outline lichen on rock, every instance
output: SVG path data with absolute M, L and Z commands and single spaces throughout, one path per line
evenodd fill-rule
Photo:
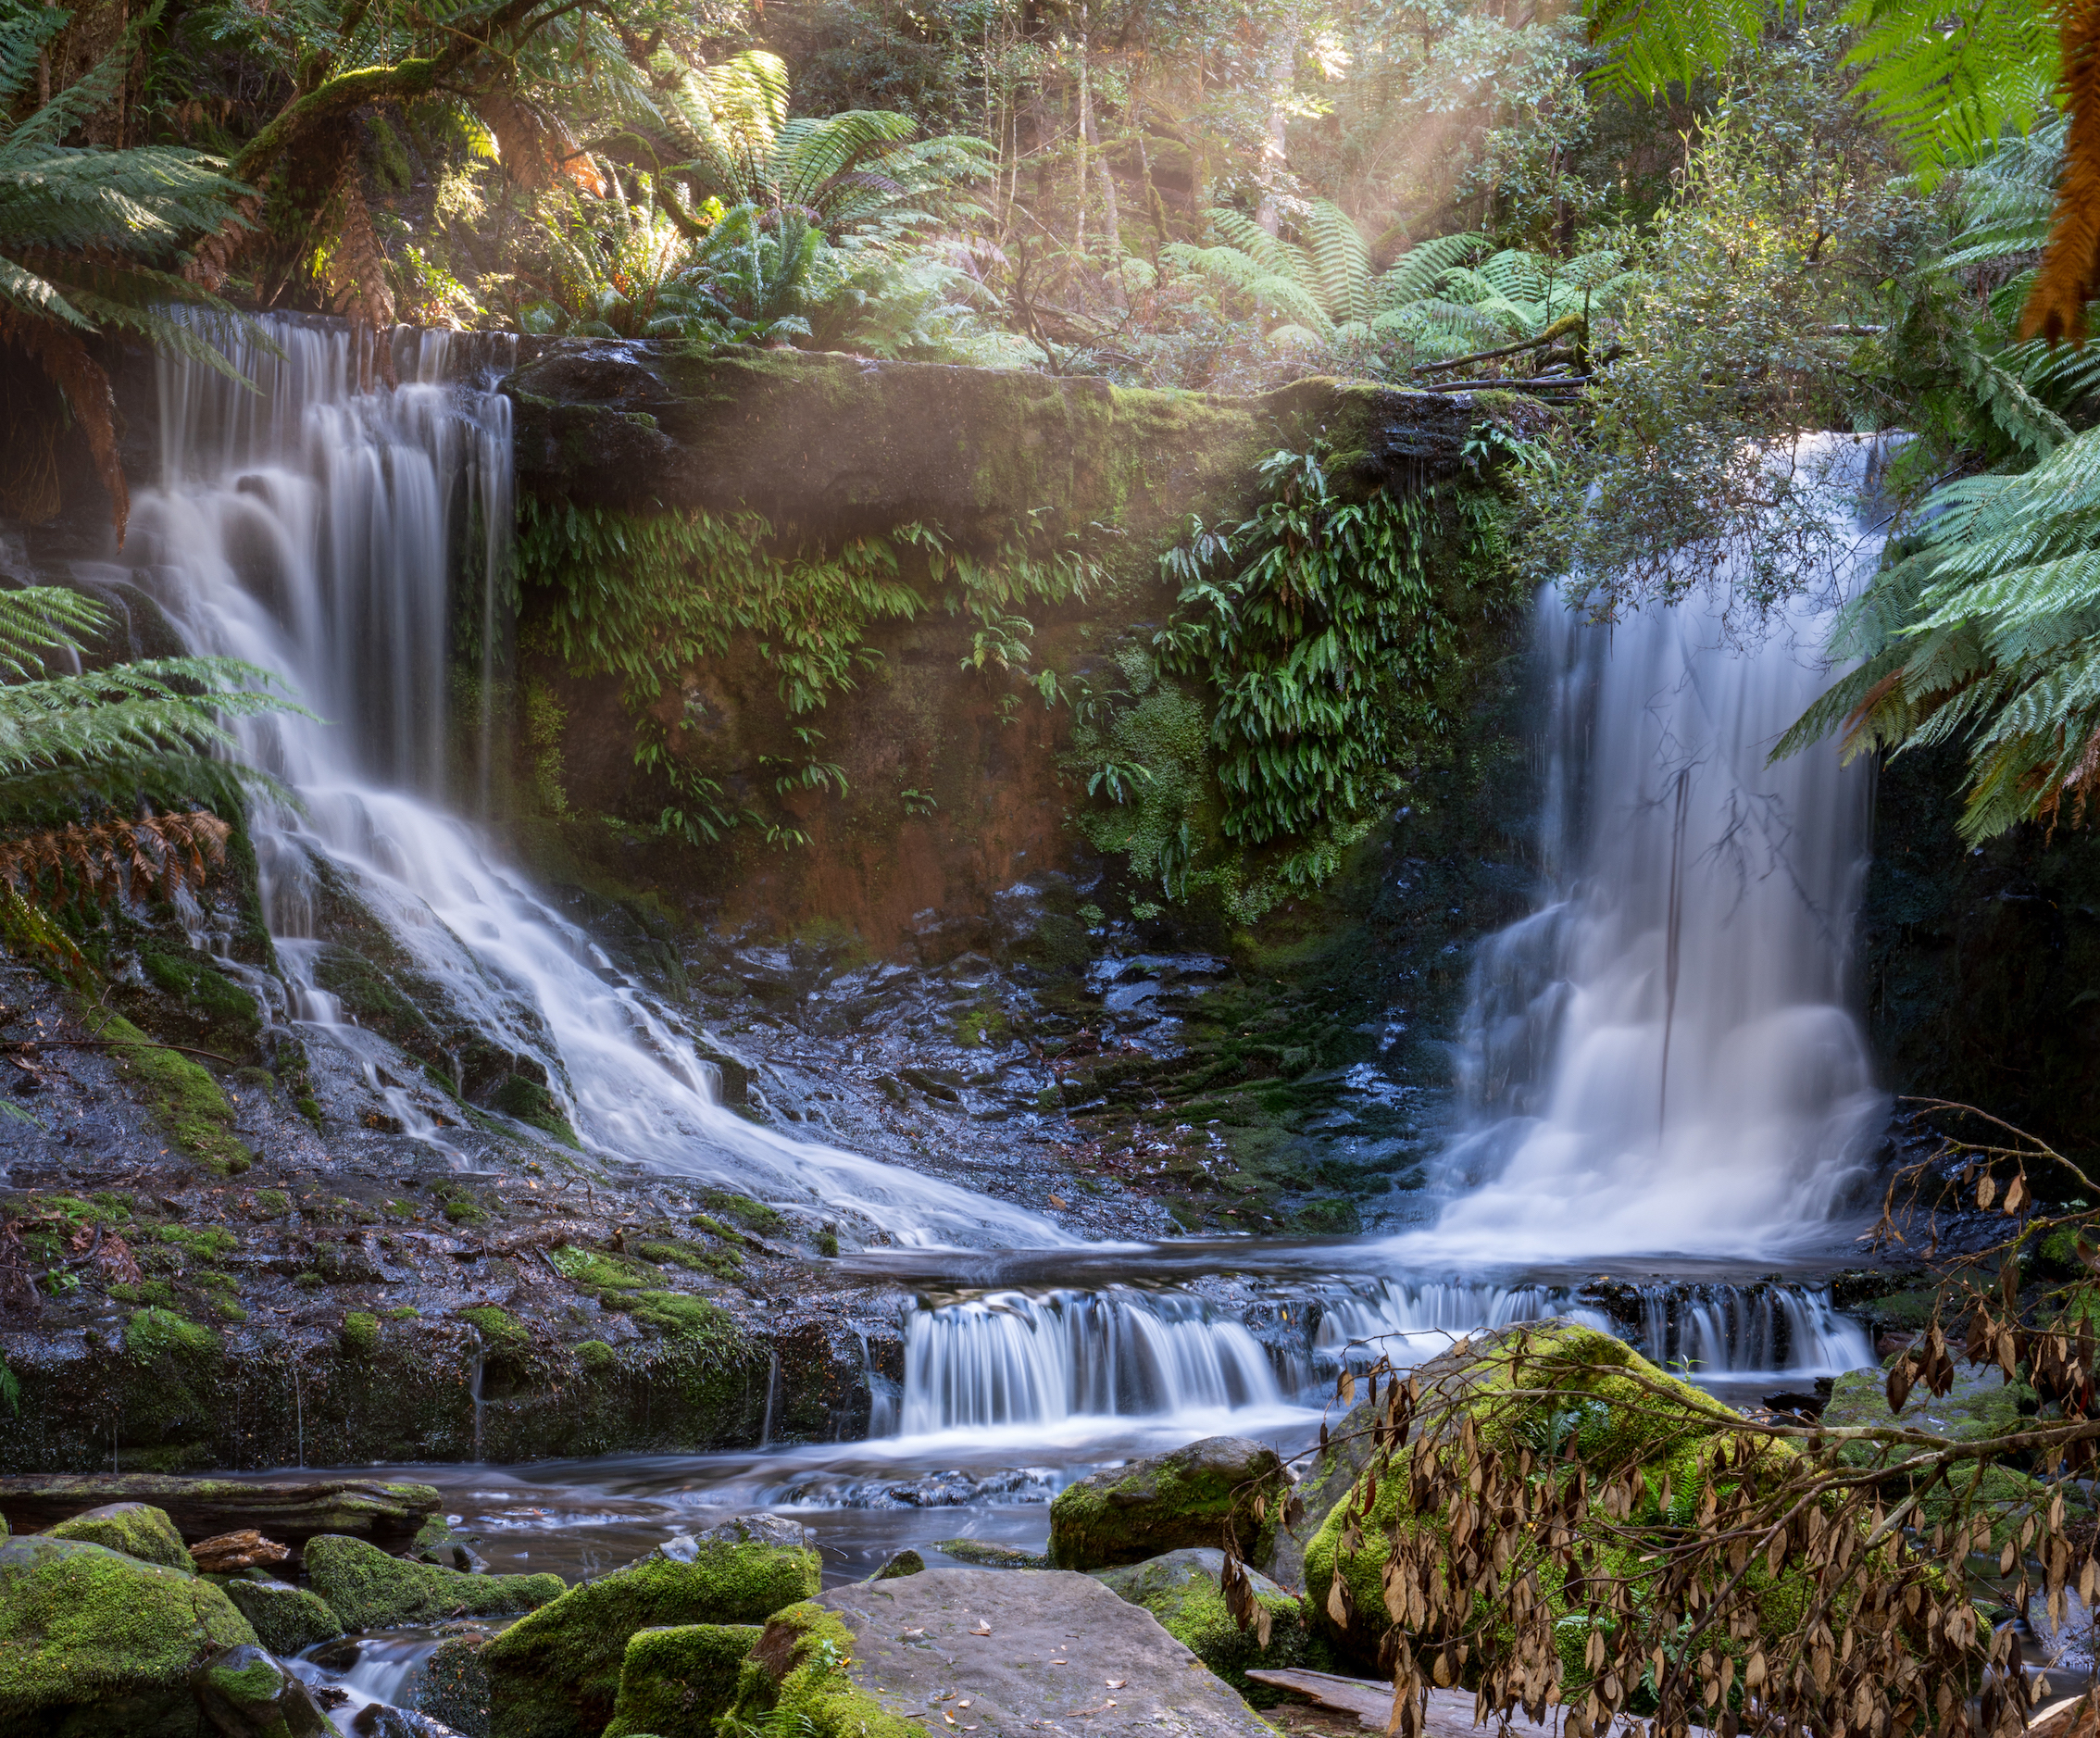
M 309 1582 L 349 1630 L 380 1629 L 447 1617 L 530 1612 L 560 1597 L 564 1585 L 555 1574 L 475 1575 L 394 1557 L 366 1541 L 337 1534 L 323 1534 L 307 1541 L 303 1557 Z

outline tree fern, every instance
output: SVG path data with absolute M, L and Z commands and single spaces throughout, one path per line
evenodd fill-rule
M 0 17 L 0 337 L 20 344 L 57 386 L 85 435 L 111 504 L 120 543 L 128 510 L 128 493 L 118 454 L 113 403 L 106 375 L 84 347 L 83 337 L 112 327 L 228 369 L 224 357 L 168 312 L 169 305 L 208 298 L 167 268 L 185 237 L 216 231 L 247 189 L 221 175 L 218 162 L 194 152 L 158 145 L 116 150 L 66 146 L 62 142 L 82 119 L 110 101 L 131 52 L 130 39 L 85 77 L 37 106 L 32 99 L 39 60 L 71 15 L 60 9 L 22 10 Z

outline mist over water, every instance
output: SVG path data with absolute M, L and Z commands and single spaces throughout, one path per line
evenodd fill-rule
M 381 1079 L 378 1046 L 316 982 L 318 912 L 341 877 L 488 1039 L 539 1066 L 581 1138 L 599 1155 L 735 1188 L 817 1216 L 848 1215 L 897 1244 L 1044 1245 L 1071 1241 L 1039 1215 L 859 1156 L 782 1137 L 746 1122 L 716 1103 L 713 1074 L 678 1017 L 629 980 L 446 803 L 455 744 L 486 739 L 481 721 L 448 717 L 452 600 L 490 646 L 512 511 L 509 408 L 486 375 L 508 361 L 481 340 L 406 331 L 395 335 L 398 389 L 361 393 L 349 334 L 331 323 L 275 317 L 263 322 L 279 357 L 229 331 L 221 342 L 256 394 L 196 362 L 164 355 L 158 366 L 164 447 L 159 487 L 140 494 L 131 520 L 132 578 L 154 593 L 195 651 L 236 656 L 282 675 L 320 721 L 281 718 L 243 727 L 246 753 L 300 794 L 305 815 L 266 804 L 254 824 L 267 916 L 292 988 L 283 1014 L 356 1057 L 406 1131 L 446 1151 L 444 1132 L 409 1093 Z
M 1819 656 L 1828 618 L 1807 606 L 1780 616 L 1756 644 L 1739 644 L 1716 608 L 1695 597 L 1670 608 L 1642 610 L 1612 628 L 1587 625 L 1550 590 L 1536 606 L 1533 650 L 1547 684 L 1542 894 L 1536 911 L 1479 946 L 1459 1054 L 1464 1128 L 1442 1156 L 1434 1185 L 1444 1200 L 1433 1227 L 1386 1245 L 1393 1257 L 1503 1262 L 1637 1253 L 1752 1254 L 1782 1248 L 1823 1232 L 1868 1160 L 1887 1115 L 1845 983 L 1854 913 L 1869 856 L 1869 787 L 1866 766 L 1842 767 L 1832 743 L 1768 765 L 1771 748 L 1828 682 Z M 1848 553 L 1831 587 L 1841 592 L 1879 559 L 1881 534 L 1848 502 L 1831 526 Z M 1869 446 L 1831 435 L 1818 456 L 1863 495 Z

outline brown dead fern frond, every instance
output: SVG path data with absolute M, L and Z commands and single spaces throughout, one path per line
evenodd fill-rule
M 322 212 L 319 232 L 331 240 L 322 276 L 324 288 L 337 312 L 348 319 L 356 334 L 370 345 L 371 358 L 389 385 L 395 384 L 390 344 L 384 337 L 396 319 L 395 302 L 388 279 L 388 262 L 377 234 L 364 193 L 360 162 L 354 151 L 346 155 Z
M 55 907 L 104 905 L 131 893 L 172 900 L 181 890 L 201 888 L 212 868 L 223 862 L 231 827 L 226 821 L 204 810 L 81 824 L 0 838 L 0 883 L 26 901 Z
M 2085 304 L 2100 292 L 2100 0 L 2063 0 L 2061 19 L 2062 83 L 2069 117 L 2064 169 L 2046 252 L 2022 312 L 2019 336 L 2081 344 L 2086 337 Z
M 181 277 L 213 294 L 220 292 L 233 263 L 261 232 L 256 220 L 263 206 L 260 194 L 236 201 L 221 227 L 197 244 L 181 268 Z

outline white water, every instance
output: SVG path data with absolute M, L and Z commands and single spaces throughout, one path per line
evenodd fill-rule
M 1535 913 L 1481 945 L 1474 968 L 1460 1079 L 1470 1125 L 1442 1158 L 1443 1210 L 1433 1228 L 1388 1246 L 1394 1257 L 1470 1262 L 1685 1252 L 1739 1255 L 1780 1248 L 1823 1231 L 1870 1154 L 1887 1112 L 1845 993 L 1850 932 L 1868 853 L 1869 787 L 1864 765 L 1844 769 L 1831 742 L 1768 766 L 1771 746 L 1828 682 L 1818 657 L 1827 619 L 1806 607 L 1782 619 L 1756 648 L 1732 645 L 1719 616 L 1700 601 L 1638 613 L 1613 629 L 1585 626 L 1550 592 L 1539 603 L 1534 643 L 1551 681 L 1543 897 Z M 1849 559 L 1823 589 L 1840 591 L 1879 557 L 1881 536 L 1845 511 Z M 1821 437 L 1824 452 L 1863 483 L 1869 449 L 1846 437 Z
M 235 656 L 283 675 L 322 721 L 270 720 L 245 731 L 246 752 L 300 793 L 306 815 L 266 809 L 255 825 L 269 919 L 292 986 L 290 1013 L 310 1033 L 349 1050 L 406 1129 L 443 1149 L 444 1133 L 410 1091 L 381 1078 L 381 1047 L 313 983 L 319 866 L 338 871 L 485 1035 L 540 1066 L 579 1135 L 598 1157 L 721 1183 L 904 1244 L 1044 1245 L 1071 1241 L 1038 1215 L 853 1154 L 790 1140 L 748 1123 L 715 1103 L 713 1075 L 681 1020 L 626 978 L 445 803 L 448 777 L 448 746 L 460 735 L 447 716 L 448 581 L 458 547 L 492 528 L 506 538 L 511 517 L 508 404 L 485 385 L 448 379 L 458 357 L 446 332 L 396 334 L 399 390 L 358 394 L 348 335 L 331 323 L 280 318 L 265 322 L 281 360 L 229 333 L 227 350 L 262 391 L 253 396 L 215 372 L 174 356 L 160 361 L 163 455 L 159 484 L 137 497 L 127 554 L 144 566 L 131 575 L 162 604 L 196 651 Z M 483 540 L 464 564 L 484 584 L 499 572 L 505 550 Z M 469 605 L 486 630 L 493 617 L 485 593 Z

